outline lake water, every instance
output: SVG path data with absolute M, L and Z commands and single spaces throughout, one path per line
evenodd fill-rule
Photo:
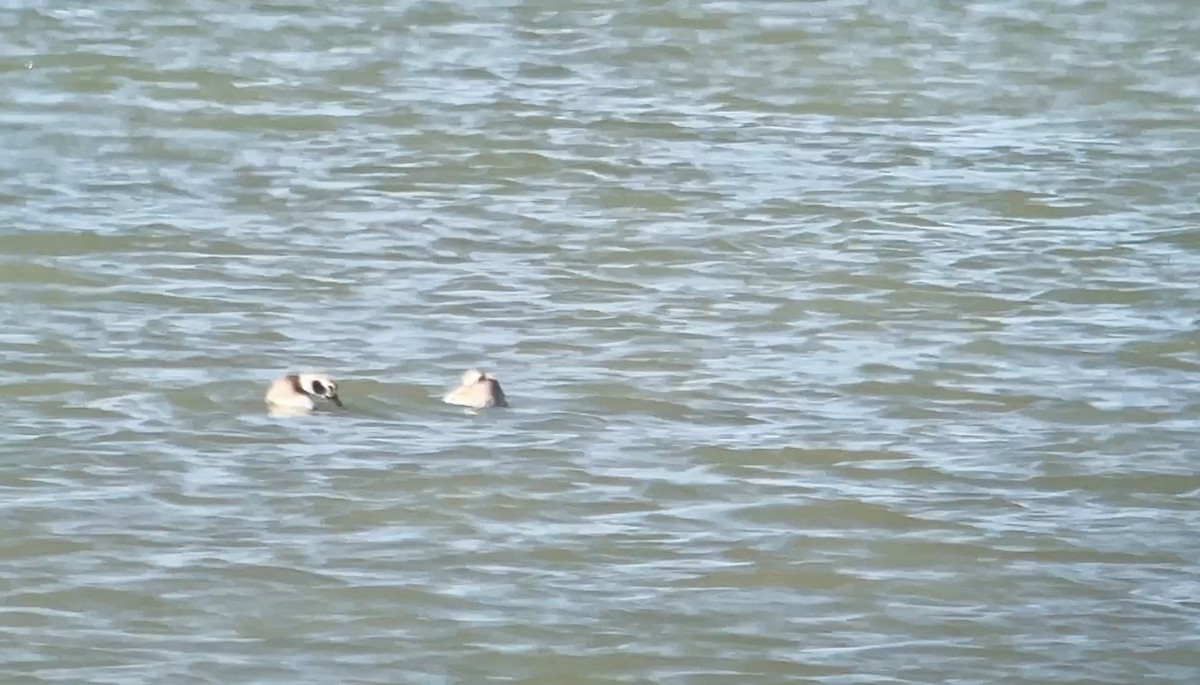
M 0 678 L 5 684 L 653 683 L 664 684 L 1191 684 L 1200 679 L 1200 50 L 1200 16 L 1193 1 L 788 1 L 152 2 L 74 3 L 10 0 L 0 14 Z M 299 419 L 270 418 L 261 397 L 278 374 L 323 368 L 339 378 L 347 412 Z M 470 365 L 496 372 L 514 406 L 475 415 L 438 401 Z

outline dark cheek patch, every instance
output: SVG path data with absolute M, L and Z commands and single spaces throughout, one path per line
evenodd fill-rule
M 317 380 L 312 380 L 312 389 L 315 394 L 320 395 L 325 395 L 325 387 L 321 382 Z

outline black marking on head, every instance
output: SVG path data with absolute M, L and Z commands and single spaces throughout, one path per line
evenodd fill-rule
M 314 379 L 311 381 L 312 391 L 315 395 L 326 396 L 327 392 L 325 387 L 320 380 Z

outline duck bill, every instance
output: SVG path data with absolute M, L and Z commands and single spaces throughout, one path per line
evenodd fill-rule
M 338 396 L 335 394 L 328 397 L 328 399 L 334 403 L 337 407 L 342 408 L 345 406 Z

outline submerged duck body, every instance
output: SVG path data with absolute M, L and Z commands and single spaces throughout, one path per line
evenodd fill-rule
M 288 374 L 275 380 L 268 389 L 265 400 L 272 413 L 285 414 L 304 414 L 323 409 L 328 409 L 331 405 L 341 408 L 343 405 L 337 393 L 337 383 L 329 375 L 320 373 Z
M 470 369 L 463 374 L 460 386 L 444 395 L 443 401 L 449 404 L 469 407 L 475 409 L 495 407 L 509 407 L 507 400 L 498 380 L 493 376 L 477 369 Z

